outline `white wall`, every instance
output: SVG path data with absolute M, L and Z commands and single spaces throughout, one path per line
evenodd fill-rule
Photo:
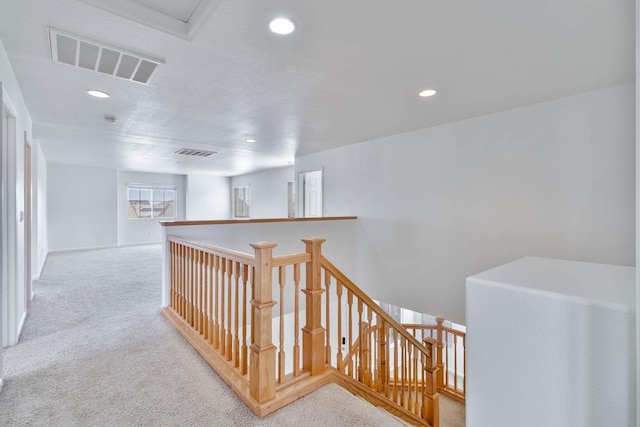
M 118 197 L 118 245 L 126 245 L 152 243 L 160 243 L 162 239 L 162 230 L 158 219 L 128 219 L 127 185 L 131 184 L 139 184 L 163 186 L 175 186 L 177 193 L 177 198 L 176 202 L 177 210 L 177 220 L 184 220 L 186 208 L 186 193 L 185 176 L 181 175 L 118 171 L 118 185 L 117 189 Z
M 117 217 L 117 174 L 115 170 L 64 164 L 50 163 L 48 167 L 48 210 L 49 250 L 64 250 L 116 246 L 118 242 Z
M 477 272 L 528 255 L 634 266 L 634 84 L 629 84 L 575 96 L 299 157 L 295 160 L 297 172 L 324 168 L 324 201 L 327 215 L 358 215 L 358 284 L 370 290 L 373 298 L 421 312 L 443 316 L 457 323 L 465 324 L 465 278 Z
M 31 140 L 32 128 L 32 121 L 21 91 L 3 45 L 0 40 L 0 89 L 2 100 L 0 104 L 7 103 L 11 109 L 13 118 L 9 127 L 12 136 L 7 147 L 3 147 L 4 159 L 1 168 L 6 185 L 3 189 L 6 193 L 2 209 L 6 216 L 6 228 L 2 234 L 2 251 L 6 256 L 6 262 L 2 266 L 3 271 L 2 300 L 0 307 L 0 327 L 3 345 L 11 345 L 17 342 L 21 328 L 26 317 L 25 269 L 24 223 L 20 219 L 20 213 L 24 211 L 24 151 L 25 136 Z M 2 373 L 2 365 L 0 361 L 0 384 Z
M 186 218 L 189 220 L 201 220 L 224 219 L 230 218 L 231 213 L 230 178 L 203 174 L 189 174 L 186 179 L 187 183 Z
M 250 186 L 250 218 L 286 218 L 288 215 L 288 182 L 295 182 L 294 166 L 288 166 L 234 177 L 231 180 L 231 199 L 233 196 L 233 188 Z M 231 207 L 233 210 L 233 203 Z
M 36 235 L 35 237 L 37 242 L 35 256 L 32 265 L 34 268 L 33 274 L 35 278 L 39 278 L 45 263 L 48 252 L 48 209 L 47 211 L 48 188 L 47 175 L 48 177 L 47 163 L 43 152 L 39 143 L 34 148 L 35 169 L 37 176 L 32 185 L 35 189 L 34 198 L 36 209 L 33 216 L 33 222 L 36 227 Z

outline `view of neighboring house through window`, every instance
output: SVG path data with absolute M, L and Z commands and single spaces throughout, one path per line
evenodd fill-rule
M 176 192 L 175 188 L 147 186 L 137 186 L 129 185 L 127 189 L 128 205 L 128 218 L 153 218 L 172 219 L 176 218 Z

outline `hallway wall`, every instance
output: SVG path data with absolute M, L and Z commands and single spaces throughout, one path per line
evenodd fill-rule
M 465 277 L 527 255 L 623 265 L 635 265 L 634 236 L 635 189 L 634 84 L 628 84 L 556 100 L 299 157 L 296 161 L 296 171 L 324 169 L 324 195 L 326 215 L 358 215 L 358 283 L 369 290 L 374 298 L 420 312 L 443 316 L 457 323 L 465 323 Z

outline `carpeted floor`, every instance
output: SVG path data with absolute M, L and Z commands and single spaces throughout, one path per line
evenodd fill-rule
M 19 344 L 4 350 L 5 385 L 0 394 L 0 426 L 308 426 L 384 426 L 405 425 L 400 420 L 333 384 L 324 387 L 265 418 L 256 418 L 160 314 L 161 251 L 159 246 L 134 247 L 54 254 L 50 255 L 40 280 L 34 283 L 35 296 Z M 442 426 L 464 425 L 464 421 L 446 422 L 444 413 Z M 452 411 L 464 413 L 464 406 L 457 404 Z M 449 402 L 442 405 L 441 412 L 446 410 Z

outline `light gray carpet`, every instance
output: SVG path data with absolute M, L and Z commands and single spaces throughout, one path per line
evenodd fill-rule
M 0 426 L 317 426 L 384 426 L 405 425 L 401 421 L 332 383 L 262 419 L 255 416 L 247 408 L 160 314 L 161 251 L 158 245 L 55 254 L 50 255 L 40 280 L 33 285 L 36 295 L 19 344 L 5 350 L 5 385 L 0 394 Z

